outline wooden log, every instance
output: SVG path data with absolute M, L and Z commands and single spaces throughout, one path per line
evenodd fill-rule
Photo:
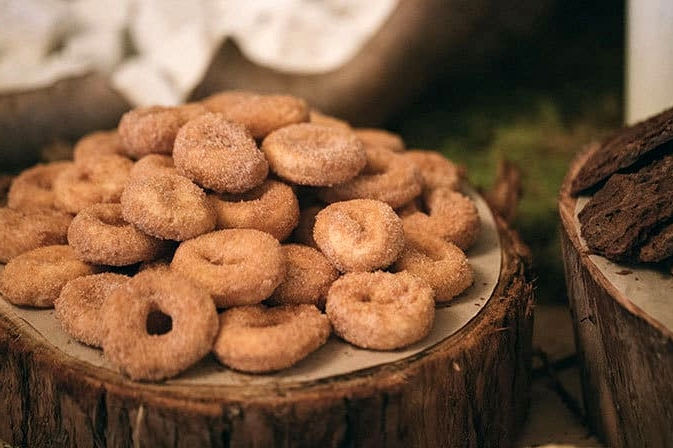
M 581 237 L 577 218 L 578 198 L 571 196 L 571 187 L 577 174 L 599 146 L 594 145 L 578 155 L 572 164 L 560 191 L 559 208 L 562 225 L 561 236 L 567 287 L 578 353 L 581 363 L 581 380 L 587 419 L 592 428 L 607 445 L 613 447 L 673 447 L 673 330 L 671 324 L 671 312 L 670 293 L 673 289 L 673 278 L 669 272 L 658 271 L 656 267 L 620 266 L 590 253 Z M 643 292 L 637 302 L 634 295 L 639 291 Z
M 114 371 L 91 365 L 59 352 L 29 324 L 0 308 L 0 416 L 0 439 L 16 446 L 158 447 L 167 446 L 261 447 L 274 446 L 321 447 L 426 447 L 453 446 L 476 447 L 512 447 L 525 419 L 530 397 L 532 328 L 534 299 L 528 250 L 501 218 L 495 218 L 503 261 L 494 292 L 478 314 L 454 334 L 419 353 L 399 361 L 316 381 L 227 386 L 132 382 Z

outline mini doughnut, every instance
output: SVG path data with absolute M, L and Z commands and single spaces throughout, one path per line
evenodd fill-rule
M 185 177 L 175 174 L 158 174 L 150 177 L 133 179 L 129 181 L 121 196 L 122 217 L 128 222 L 133 224 L 145 233 L 158 238 L 179 241 L 186 240 L 210 231 L 215 228 L 215 213 L 203 190 Z
M 218 93 L 206 98 L 202 102 L 210 111 L 222 113 L 226 119 L 240 123 L 246 127 L 254 138 L 260 140 L 276 129 L 295 123 L 305 122 L 309 120 L 309 106 L 303 99 L 289 95 L 277 94 L 259 94 L 247 91 L 234 90 Z
M 173 162 L 173 158 L 171 156 L 163 154 L 149 154 L 137 160 L 133 165 L 129 173 L 129 179 L 149 177 L 158 174 L 178 174 Z
M 354 178 L 340 184 L 325 188 L 319 189 L 318 194 L 320 198 L 328 203 L 353 199 L 374 199 L 388 203 L 393 208 L 401 207 L 420 195 L 422 186 L 421 176 L 415 165 L 409 163 L 401 155 L 383 147 L 371 147 L 366 149 L 367 163 L 364 169 Z
M 171 245 L 170 241 L 158 239 L 147 234 L 125 220 L 122 215 L 122 204 L 96 204 L 82 209 L 74 218 L 67 231 L 67 241 L 79 259 L 88 263 L 115 266 L 126 266 L 145 261 L 151 261 L 160 257 L 170 249 Z
M 227 120 L 223 114 L 208 113 L 190 121 L 181 128 L 176 137 L 173 152 L 174 163 L 178 172 L 203 187 L 217 192 L 240 193 L 247 191 L 262 183 L 268 174 L 268 163 L 252 137 L 243 125 Z
M 300 209 L 299 221 L 291 236 L 292 241 L 315 248 L 318 247 L 313 237 L 313 231 L 315 224 L 315 219 L 317 215 L 324 207 L 323 205 L 310 205 Z
M 315 248 L 299 244 L 286 244 L 282 246 L 286 261 L 286 276 L 282 283 L 275 289 L 268 302 L 272 304 L 315 304 L 319 309 L 323 309 L 329 287 L 338 278 L 339 273 L 324 255 Z
M 309 113 L 309 122 L 316 124 L 327 126 L 336 127 L 344 129 L 351 130 L 352 128 L 348 122 L 339 118 L 324 113 L 316 109 L 312 108 Z
M 89 160 L 95 160 L 99 157 L 109 155 L 126 156 L 125 147 L 121 140 L 120 136 L 116 130 L 108 130 L 106 131 L 95 131 L 84 136 L 77 141 L 74 146 L 72 156 L 74 162 L 79 165 Z
M 129 176 L 130 170 L 133 164 L 131 160 L 125 157 L 114 155 L 108 155 L 93 159 L 89 159 L 87 163 L 78 165 L 74 163 L 66 167 L 62 171 L 55 179 L 53 183 L 53 189 L 55 197 L 55 203 L 58 208 L 74 215 L 87 206 L 99 203 L 114 203 L 119 201 Z
M 417 229 L 411 233 L 405 233 L 407 243 L 403 252 L 391 269 L 397 272 L 406 271 L 426 281 L 434 291 L 435 302 L 448 302 L 471 286 L 474 280 L 473 271 L 465 254 L 459 247 L 436 236 L 426 234 L 421 229 Z
M 286 261 L 279 242 L 270 234 L 252 229 L 227 229 L 208 233 L 181 243 L 175 251 L 170 268 L 190 279 L 210 294 L 218 308 L 259 303 L 270 296 L 274 289 L 283 281 L 286 271 Z
M 38 247 L 53 245 L 67 244 L 67 235 L 68 227 L 73 219 L 71 214 L 51 209 L 38 209 L 18 210 L 2 207 L 0 211 L 0 263 L 5 263 L 11 259 L 23 253 Z
M 387 267 L 397 259 L 404 246 L 404 234 L 401 220 L 389 205 L 380 201 L 368 199 L 356 199 L 348 201 L 338 202 L 329 205 L 317 214 L 313 234 L 315 241 L 322 252 L 341 272 L 362 271 L 371 271 Z
M 54 302 L 55 315 L 59 321 L 63 330 L 75 340 L 94 347 L 100 347 L 102 343 L 103 328 L 101 324 L 103 317 L 101 310 L 104 301 L 112 291 L 129 280 L 129 276 L 108 272 L 89 275 L 76 278 L 67 282 Z
M 269 134 L 263 141 L 261 147 L 268 161 L 270 169 L 284 180 L 301 185 L 320 186 L 330 186 L 344 182 L 356 176 L 366 166 L 366 156 L 362 144 L 352 131 L 310 123 L 300 123 L 281 128 Z
M 422 178 L 423 188 L 425 192 L 441 187 L 445 187 L 454 190 L 460 190 L 462 184 L 465 178 L 465 168 L 455 164 L 440 153 L 435 151 L 416 149 L 404 151 L 404 153 L 400 155 L 405 159 L 415 164 L 419 169 Z
M 23 210 L 38 208 L 56 208 L 53 187 L 54 180 L 65 168 L 74 164 L 70 161 L 60 161 L 43 164 L 38 164 L 23 171 L 13 179 L 7 194 L 7 206 L 12 209 Z
M 248 228 L 260 230 L 269 233 L 280 241 L 286 240 L 298 223 L 300 214 L 299 203 L 293 189 L 285 183 L 268 178 L 264 183 L 247 192 L 238 195 L 224 194 L 209 194 L 208 197 L 216 213 L 217 218 L 216 229 L 235 228 Z
M 0 274 L 0 291 L 7 300 L 12 304 L 40 308 L 48 308 L 53 307 L 54 300 L 58 297 L 63 287 L 68 281 L 78 277 L 99 272 L 99 268 L 79 260 L 68 245 L 52 245 L 37 248 L 21 254 L 11 259 Z
M 221 363 L 235 370 L 253 373 L 263 373 L 281 370 L 292 366 L 322 346 L 327 340 L 331 332 L 330 320 L 314 306 L 306 304 L 286 305 L 268 308 L 262 305 L 254 305 L 231 308 L 220 314 L 220 327 L 212 352 Z
M 147 270 L 140 272 L 108 295 L 101 310 L 104 328 L 102 343 L 104 355 L 124 373 L 133 380 L 144 380 L 157 381 L 176 376 L 200 360 L 211 351 L 218 328 L 218 318 L 216 309 L 209 295 L 182 277 L 168 270 Z
M 179 130 L 186 122 L 209 111 L 200 103 L 188 103 L 180 106 L 157 106 L 137 107 L 127 112 L 122 116 L 118 125 L 118 133 L 125 147 L 126 153 L 129 157 L 136 159 L 151 153 L 168 154 L 172 153 L 174 141 Z
M 481 228 L 479 215 L 474 201 L 461 193 L 445 187 L 433 189 L 425 198 L 425 204 L 429 210 L 429 214 L 422 212 L 412 213 L 402 218 L 406 233 L 418 228 L 424 229 L 427 233 L 435 235 L 445 240 L 453 243 L 463 250 L 467 250 L 476 240 Z
M 406 146 L 404 141 L 400 135 L 381 128 L 354 128 L 354 131 L 357 136 L 362 142 L 365 148 L 376 147 L 383 147 L 395 152 L 401 152 L 405 150 Z
M 405 347 L 426 337 L 432 328 L 435 314 L 435 303 L 432 289 L 422 280 L 406 272 L 393 273 L 377 271 L 367 272 L 347 273 L 333 283 L 328 293 L 326 305 L 326 314 L 332 324 L 335 334 L 350 343 L 361 348 L 379 350 L 392 350 Z

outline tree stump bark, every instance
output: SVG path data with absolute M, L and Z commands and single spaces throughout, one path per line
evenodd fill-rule
M 670 296 L 673 291 L 673 277 L 671 273 L 641 266 L 622 266 L 590 253 L 581 237 L 576 213 L 582 200 L 571 196 L 570 191 L 573 180 L 597 145 L 580 153 L 571 166 L 561 189 L 559 198 L 562 244 L 567 287 L 581 369 L 583 395 L 589 424 L 609 447 L 668 447 L 673 446 L 673 331 Z
M 512 447 L 525 419 L 530 397 L 533 293 L 528 250 L 502 218 L 495 217 L 503 260 L 494 293 L 475 317 L 453 335 L 410 358 L 318 381 L 242 386 L 194 386 L 132 382 L 115 372 L 85 363 L 57 351 L 35 329 L 6 311 L 9 305 L 0 301 L 0 338 L 0 438 L 14 446 L 159 447 L 165 446 L 264 447 L 272 446 L 313 447 Z

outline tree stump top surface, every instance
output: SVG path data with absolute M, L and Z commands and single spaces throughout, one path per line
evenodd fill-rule
M 587 203 L 590 197 L 586 196 L 573 197 L 571 187 L 574 178 L 598 148 L 597 144 L 589 147 L 578 155 L 572 164 L 560 192 L 559 207 L 563 229 L 567 234 L 578 253 L 580 253 L 586 267 L 594 278 L 601 284 L 615 301 L 630 312 L 646 321 L 669 338 L 673 339 L 673 307 L 671 301 L 673 293 L 673 275 L 664 265 L 615 262 L 593 253 L 587 246 L 581 234 L 578 214 Z

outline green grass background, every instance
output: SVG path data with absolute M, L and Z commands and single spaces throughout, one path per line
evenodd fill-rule
M 402 135 L 409 146 L 440 150 L 451 159 L 467 166 L 470 181 L 478 187 L 488 189 L 494 179 L 499 159 L 505 158 L 517 164 L 522 172 L 523 193 L 513 226 L 532 250 L 538 301 L 566 301 L 559 235 L 557 197 L 562 181 L 575 154 L 590 141 L 604 138 L 622 125 L 624 72 L 624 5 L 601 0 L 590 5 L 574 0 L 558 2 L 534 34 L 502 54 L 477 73 L 466 73 L 462 79 L 442 79 L 432 85 L 407 109 L 392 119 L 386 126 Z

